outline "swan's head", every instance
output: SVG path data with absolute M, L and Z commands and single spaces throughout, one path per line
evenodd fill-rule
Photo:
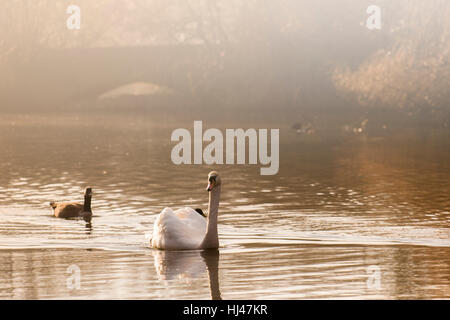
M 209 191 L 213 190 L 212 189 L 221 185 L 221 179 L 218 172 L 217 171 L 213 171 L 208 174 L 208 185 L 206 190 Z
M 92 188 L 89 187 L 85 189 L 85 193 L 84 196 L 87 197 L 92 197 Z

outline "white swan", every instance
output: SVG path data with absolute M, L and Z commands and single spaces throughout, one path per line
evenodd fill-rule
M 207 191 L 209 191 L 209 197 L 208 214 L 206 219 L 193 209 L 187 207 L 174 211 L 169 208 L 165 208 L 156 219 L 154 225 L 152 238 L 150 242 L 151 246 L 155 248 L 169 250 L 178 250 L 201 249 L 218 248 L 219 244 L 217 224 L 217 218 L 220 198 L 221 186 L 221 179 L 219 175 L 216 171 L 211 171 L 208 176 L 208 184 Z

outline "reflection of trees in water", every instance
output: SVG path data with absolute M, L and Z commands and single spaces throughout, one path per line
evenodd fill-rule
M 336 163 L 334 171 L 334 184 L 358 192 L 352 195 L 345 193 L 346 201 L 360 201 L 360 207 L 356 206 L 356 212 L 362 212 L 367 211 L 384 213 L 393 225 L 403 225 L 428 224 L 433 222 L 440 226 L 447 221 L 445 213 L 449 208 L 447 190 L 443 187 L 448 179 L 448 160 L 447 152 L 441 148 L 442 139 L 434 139 L 433 135 L 424 136 L 420 134 L 409 133 L 407 137 L 403 137 L 397 141 L 387 138 L 378 140 L 376 139 L 350 143 L 339 152 L 334 154 Z M 429 221 L 432 214 L 435 220 Z

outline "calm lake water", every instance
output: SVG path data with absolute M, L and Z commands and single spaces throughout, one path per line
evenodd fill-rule
M 450 298 L 450 156 L 449 133 L 412 133 L 371 136 L 364 133 L 325 137 L 319 134 L 303 135 L 291 129 L 292 123 L 234 123 L 204 122 L 206 128 L 280 128 L 280 172 L 274 176 L 259 175 L 260 165 L 222 166 L 193 165 L 175 166 L 170 160 L 172 130 L 182 127 L 192 131 L 192 120 L 166 121 L 146 115 L 126 115 L 86 116 L 73 114 L 32 116 L 5 114 L 0 116 L 0 298 L 11 299 L 314 299 L 344 298 L 356 299 L 419 299 Z M 190 206 L 207 210 L 208 195 L 205 189 L 208 172 L 215 168 L 221 173 L 223 184 L 219 216 L 220 249 L 216 251 L 160 251 L 149 248 L 146 233 L 151 231 L 155 218 L 164 207 Z M 48 201 L 82 200 L 85 186 L 93 187 L 93 219 L 91 225 L 79 221 L 53 218 Z M 73 286 L 73 270 L 79 270 L 79 286 Z

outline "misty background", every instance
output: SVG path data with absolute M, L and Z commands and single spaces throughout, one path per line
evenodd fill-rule
M 101 0 L 0 0 L 0 299 L 114 298 L 137 299 L 210 299 L 209 266 L 199 254 L 161 255 L 150 248 L 146 236 L 163 207 L 208 209 L 207 172 L 218 169 L 223 179 L 219 222 L 221 263 L 215 262 L 223 299 L 336 299 L 448 299 L 450 295 L 450 129 L 450 0 Z M 192 130 L 194 120 L 203 120 L 203 128 L 253 128 L 280 129 L 280 171 L 274 176 L 260 176 L 260 165 L 175 165 L 169 156 L 176 143 L 169 140 L 176 127 Z M 82 201 L 85 186 L 93 188 L 93 223 L 54 218 L 49 201 Z M 67 290 L 68 265 L 79 265 L 83 275 L 81 290 Z M 381 291 L 367 288 L 368 266 L 380 266 L 382 273 Z M 381 8 L 381 29 L 369 30 L 366 25 L 371 4 Z M 71 30 L 67 28 L 70 4 L 81 8 L 81 29 Z
M 295 130 L 308 132 L 310 126 L 337 127 L 352 131 L 371 126 L 380 130 L 397 126 L 448 128 L 450 108 L 450 21 L 450 3 L 445 0 L 422 1 L 418 0 L 375 1 L 343 0 L 338 2 L 327 0 L 310 1 L 288 0 L 275 1 L 159 0 L 120 0 L 76 1 L 19 0 L 2 2 L 0 13 L 0 111 L 27 113 L 84 110 L 104 112 L 132 112 L 140 111 L 172 115 L 179 113 L 191 114 L 194 119 L 200 116 L 263 117 L 291 122 Z M 81 7 L 81 30 L 69 30 L 65 24 L 70 15 L 65 11 L 71 3 Z M 369 30 L 366 26 L 368 7 L 374 4 L 381 8 L 381 30 Z

